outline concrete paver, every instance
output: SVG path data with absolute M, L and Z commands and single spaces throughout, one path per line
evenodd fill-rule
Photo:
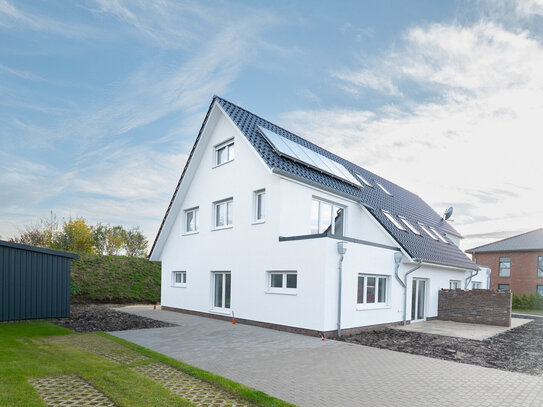
M 507 331 L 533 321 L 532 319 L 511 318 L 511 327 L 506 327 L 478 324 L 464 323 L 449 321 L 433 320 L 414 323 L 404 326 L 400 326 L 392 327 L 395 329 L 416 332 L 439 335 L 462 338 L 482 341 L 483 340 Z
M 180 325 L 176 327 L 114 332 L 115 335 L 179 360 L 266 392 L 271 395 L 301 406 L 435 406 L 439 405 L 456 406 L 543 406 L 543 377 L 509 372 L 329 340 L 322 343 L 321 339 L 261 328 L 172 312 L 142 306 L 121 309 L 128 312 Z

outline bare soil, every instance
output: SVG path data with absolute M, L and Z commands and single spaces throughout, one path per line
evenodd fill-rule
M 114 304 L 71 304 L 71 314 L 70 318 L 55 319 L 54 323 L 77 332 L 112 331 L 118 331 L 136 329 L 170 327 L 175 325 L 156 320 L 122 312 L 112 309 L 120 305 Z
M 485 340 L 481 341 L 420 333 L 387 328 L 365 332 L 340 338 L 337 340 L 379 348 L 425 356 L 514 372 L 519 372 L 534 375 L 543 375 L 543 319 L 535 319 L 534 321 Z

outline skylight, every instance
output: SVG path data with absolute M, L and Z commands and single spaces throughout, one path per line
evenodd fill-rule
M 408 222 L 406 218 L 402 216 L 398 216 L 401 221 L 414 233 L 418 235 L 420 235 L 420 233 L 412 224 Z
M 262 127 L 256 126 L 265 137 L 273 148 L 281 155 L 287 156 L 290 158 L 303 163 L 309 166 L 354 185 L 358 187 L 364 187 L 343 165 L 332 160 L 303 146 Z
M 431 227 L 430 228 L 441 241 L 445 243 L 449 243 L 448 242 L 435 228 Z
M 418 223 L 419 227 L 430 237 L 435 240 L 438 240 L 438 238 L 423 225 L 424 224 Z
M 372 186 L 360 173 L 355 171 L 355 175 L 366 185 L 370 187 L 372 187 Z
M 375 182 L 387 195 L 392 196 L 392 194 L 380 183 L 376 181 Z
M 406 230 L 396 219 L 390 212 L 383 210 L 382 209 L 383 214 L 400 230 L 406 231 Z

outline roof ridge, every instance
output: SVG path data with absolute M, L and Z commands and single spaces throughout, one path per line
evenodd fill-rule
M 543 230 L 543 227 L 541 227 L 536 229 L 525 232 L 505 238 L 489 243 L 465 250 L 466 252 L 470 252 L 479 249 L 492 245 L 499 243 L 525 235 L 531 233 L 541 230 Z

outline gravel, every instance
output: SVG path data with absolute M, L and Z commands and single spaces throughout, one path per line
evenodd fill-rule
M 70 318 L 56 319 L 54 323 L 63 327 L 79 332 L 110 331 L 116 331 L 152 328 L 170 327 L 175 325 L 156 320 L 122 312 L 112 309 L 120 305 L 110 304 L 71 304 L 71 314 Z
M 389 328 L 370 331 L 337 339 L 347 342 L 380 348 L 464 363 L 514 372 L 519 372 L 534 375 L 543 375 L 543 319 L 538 319 L 529 323 L 482 341 L 403 331 Z

